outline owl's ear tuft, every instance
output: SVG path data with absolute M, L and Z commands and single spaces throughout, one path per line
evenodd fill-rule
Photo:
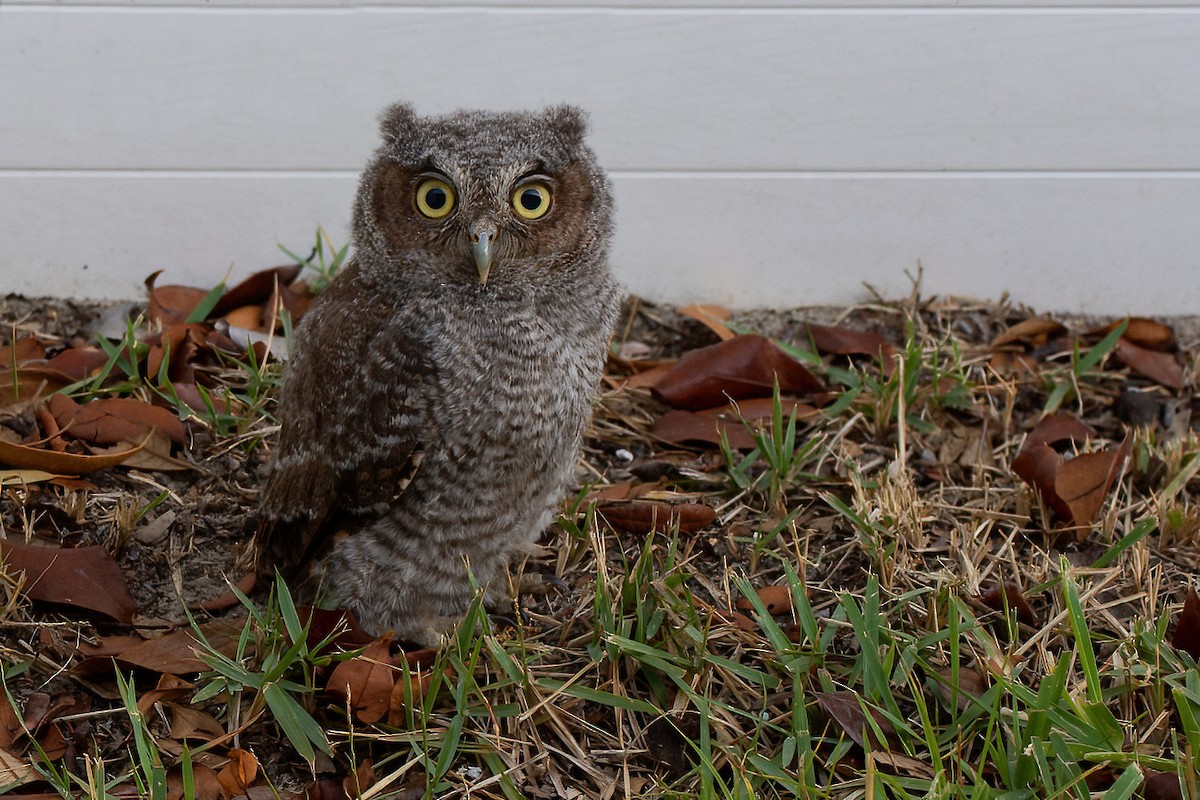
M 396 103 L 386 108 L 380 116 L 380 133 L 385 142 L 390 143 L 396 142 L 406 137 L 416 126 L 418 118 L 412 105 L 408 103 Z
M 548 108 L 545 113 L 545 119 L 550 128 L 556 131 L 563 140 L 571 144 L 581 144 L 587 131 L 588 121 L 586 112 L 575 106 L 561 105 Z

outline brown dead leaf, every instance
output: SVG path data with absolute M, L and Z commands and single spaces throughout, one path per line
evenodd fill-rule
M 25 572 L 24 594 L 33 600 L 70 606 L 96 612 L 122 623 L 131 623 L 138 604 L 130 596 L 123 574 L 113 558 L 103 547 L 93 546 L 69 549 L 33 546 L 9 540 L 0 543 L 0 555 L 3 559 L 5 571 L 10 574 Z
M 206 765 L 194 763 L 192 767 L 192 787 L 194 794 L 188 796 L 196 800 L 225 800 L 229 797 L 221 784 L 216 772 Z M 173 767 L 168 774 L 168 800 L 185 800 L 185 789 L 183 781 L 181 767 Z
M 1058 468 L 1054 483 L 1054 492 L 1070 510 L 1069 520 L 1075 525 L 1088 526 L 1095 520 L 1107 497 L 1125 461 L 1132 443 L 1132 437 L 1128 436 L 1117 448 L 1094 453 L 1086 453 L 1065 461 Z
M 159 270 L 146 277 L 145 284 L 148 294 L 148 304 L 147 315 L 151 321 L 167 326 L 178 323 L 182 323 L 208 294 L 208 290 L 178 285 L 156 286 L 156 280 L 163 270 Z
M 613 379 L 613 385 L 628 389 L 636 389 L 651 388 L 666 376 L 678 361 L 671 360 L 664 362 L 654 362 L 652 366 L 641 369 L 634 370 L 628 378 L 622 379 Z
M 66 349 L 47 361 L 44 368 L 60 373 L 74 382 L 90 377 L 100 370 L 107 362 L 108 357 L 105 352 L 95 346 L 79 346 Z
M 1095 435 L 1092 428 L 1079 420 L 1063 414 L 1051 414 L 1044 417 L 1037 424 L 1026 436 L 1026 444 L 1054 445 L 1066 441 L 1082 441 Z
M 808 323 L 805 327 L 807 335 L 818 352 L 836 355 L 860 355 L 882 359 L 885 366 L 896 353 L 894 345 L 882 335 L 874 332 L 848 329 L 840 326 L 827 326 Z
M 37 366 L 25 366 L 18 369 L 14 380 L 12 369 L 6 368 L 0 369 L 0 408 L 17 407 L 26 407 L 36 400 L 44 398 L 73 383 L 69 377 L 53 370 Z
M 326 686 L 326 691 L 344 700 L 360 721 L 370 724 L 380 720 L 388 712 L 395 679 L 389 660 L 391 636 L 386 636 L 376 640 L 367 646 L 363 653 L 348 660 L 340 662 L 330 676 Z
M 1023 623 L 1035 627 L 1040 624 L 1038 617 L 1032 606 L 1016 584 L 1011 582 L 1006 582 L 1002 585 L 996 584 L 981 593 L 980 600 L 991 609 L 1002 612 L 1006 607 L 1014 612 L 1018 620 Z
M 1171 641 L 1172 646 L 1179 650 L 1189 653 L 1195 661 L 1200 661 L 1200 597 L 1194 588 L 1189 588 L 1181 611 L 1176 624 L 1176 628 Z
M 175 630 L 157 639 L 143 640 L 138 637 L 125 636 L 103 637 L 98 645 L 80 644 L 78 649 L 86 658 L 73 669 L 78 673 L 100 669 L 111 674 L 111 659 L 115 658 L 122 663 L 157 672 L 179 675 L 201 672 L 209 667 L 194 654 L 201 647 L 191 629 Z M 235 618 L 216 620 L 199 625 L 200 629 L 212 648 L 225 655 L 232 656 L 236 650 L 244 619 Z
M 58 724 L 50 724 L 38 738 L 38 746 L 49 761 L 54 761 L 61 758 L 74 747 L 73 743 L 67 740 Z
M 210 318 L 226 317 L 236 310 L 248 306 L 257 306 L 261 309 L 273 301 L 277 286 L 291 284 L 303 269 L 299 263 L 268 268 L 254 273 L 224 293 L 211 312 Z M 249 327 L 241 324 L 237 327 Z
M 24 734 L 24 729 L 21 718 L 17 714 L 7 697 L 0 697 L 0 748 L 9 748 L 17 738 Z
M 81 405 L 65 394 L 53 394 L 49 401 L 49 409 L 65 435 L 99 444 L 111 444 L 127 441 L 143 441 L 151 431 L 157 431 L 176 444 L 186 444 L 187 438 L 185 426 L 175 413 L 134 398 L 103 398 Z
M 210 741 L 224 736 L 226 732 L 223 726 L 209 714 L 198 709 L 171 702 L 164 702 L 163 705 L 170 713 L 171 722 L 169 736 L 173 739 L 180 741 L 187 739 L 200 739 L 206 741 Z
M 603 516 L 615 530 L 637 533 L 647 533 L 651 531 L 666 532 L 678 526 L 680 533 L 696 533 L 708 527 L 716 518 L 716 511 L 705 504 L 673 504 L 657 501 L 617 501 L 597 504 L 596 509 L 597 514 Z
M 419 706 L 428 695 L 431 690 L 435 674 L 430 668 L 418 666 L 410 666 L 406 673 L 402 668 L 394 673 L 395 681 L 390 694 L 387 724 L 396 727 L 407 727 L 406 713 L 407 705 L 410 700 L 415 706 Z M 448 666 L 443 674 L 448 677 L 452 674 Z
M 44 359 L 46 354 L 46 349 L 36 337 L 30 336 L 24 336 L 19 338 L 12 344 L 0 347 L 0 364 L 9 365 Z
M 1160 772 L 1146 767 L 1143 771 L 1145 777 L 1141 789 L 1141 797 L 1145 800 L 1183 800 L 1184 796 L 1180 776 L 1169 772 Z
M 1144 348 L 1123 338 L 1118 341 L 1114 352 L 1118 361 L 1135 372 L 1175 391 L 1182 391 L 1184 383 L 1183 369 L 1174 354 Z
M 991 347 L 995 349 L 1017 344 L 1025 345 L 1032 349 L 1040 347 L 1052 340 L 1064 335 L 1068 332 L 1065 326 L 1053 320 L 1045 318 L 1032 318 L 1021 321 L 998 336 L 991 343 Z
M 730 319 L 732 315 L 728 309 L 719 306 L 711 305 L 694 304 L 679 308 L 677 312 L 698 322 L 711 330 L 721 341 L 726 341 L 737 336 L 724 322 Z
M 1070 525 L 1085 528 L 1091 525 L 1104 503 L 1129 451 L 1131 440 L 1128 435 L 1119 447 L 1093 453 L 1087 453 L 1066 459 L 1043 441 L 1048 434 L 1043 429 L 1044 419 L 1027 438 L 1020 452 L 1011 465 L 1013 472 L 1034 488 L 1059 519 Z M 1086 530 L 1081 530 L 1078 537 L 1086 539 Z
M 176 323 L 165 328 L 161 334 L 149 337 L 146 341 L 150 348 L 146 358 L 145 370 L 147 375 L 156 377 L 163 373 L 165 361 L 169 360 L 166 366 L 166 374 L 173 384 L 184 383 L 194 383 L 195 377 L 193 362 L 201 351 L 208 348 L 207 337 L 210 329 L 206 324 L 192 323 Z
M 148 714 L 155 704 L 160 702 L 184 699 L 191 696 L 196 685 L 170 673 L 165 673 L 160 676 L 155 688 L 144 692 L 138 697 L 137 708 L 144 714 Z
M 102 455 L 85 455 L 68 453 L 16 444 L 0 439 L 0 465 L 26 470 L 37 470 L 55 475 L 82 475 L 117 466 L 125 462 L 140 449 L 140 446 Z
M 782 393 L 802 395 L 823 390 L 821 382 L 801 364 L 764 336 L 743 335 L 719 344 L 687 352 L 653 387 L 654 394 L 669 405 L 689 410 L 698 410 L 723 406 L 730 400 L 772 396 L 776 379 Z
M 260 330 L 263 326 L 263 309 L 261 305 L 247 305 L 230 311 L 224 318 L 232 327 L 248 330 Z
M 954 671 L 948 668 L 938 672 L 942 681 L 934 681 L 933 685 L 935 690 L 946 705 L 950 704 L 952 695 L 959 710 L 964 712 L 970 709 L 973 699 L 977 700 L 986 692 L 990 685 L 988 678 L 977 669 L 969 667 L 960 667 L 958 671 L 957 691 L 952 691 L 951 687 L 954 680 Z
M 308 636 L 307 643 L 314 652 L 321 642 L 333 635 L 330 644 L 346 649 L 355 649 L 371 643 L 374 638 L 362 630 L 357 623 L 352 612 L 342 609 L 327 610 L 314 608 L 310 606 L 299 606 L 298 611 L 302 623 L 308 626 Z
M 370 759 L 363 759 L 354 773 L 346 776 L 343 780 L 343 789 L 349 797 L 359 797 L 374 785 L 376 778 Z
M 723 432 L 729 445 L 734 449 L 751 449 L 756 445 L 753 436 L 742 420 L 753 425 L 770 420 L 773 414 L 773 398 L 750 398 L 715 408 L 698 411 L 673 410 L 660 417 L 651 428 L 652 435 L 669 443 L 683 445 L 700 443 L 720 444 Z M 794 413 L 798 421 L 809 420 L 819 415 L 819 410 L 813 406 L 790 398 L 783 398 L 781 403 L 785 421 Z
M 863 704 L 856 692 L 850 691 L 838 691 L 834 692 L 813 692 L 819 704 L 849 738 L 865 750 L 878 748 L 887 749 L 887 742 L 880 742 L 877 735 L 868 721 Z M 890 737 L 894 732 L 891 725 L 882 714 L 872 710 L 871 715 L 884 737 Z
M 1175 333 L 1171 327 L 1151 319 L 1140 317 L 1130 317 L 1125 319 L 1119 319 L 1099 328 L 1089 331 L 1082 336 L 1089 340 L 1099 340 L 1113 331 L 1123 323 L 1127 323 L 1121 339 L 1142 348 L 1162 352 L 1172 351 L 1177 345 Z
M 217 774 L 218 781 L 227 794 L 232 797 L 242 794 L 253 784 L 257 776 L 258 768 L 258 762 L 256 757 L 248 751 L 237 748 L 231 748 L 227 754 L 229 761 Z
M 41 775 L 31 764 L 28 760 L 12 753 L 5 749 L 0 747 L 0 786 L 10 788 L 41 779 Z
M 771 585 L 755 590 L 758 597 L 769 614 L 776 615 L 790 612 L 792 608 L 792 599 L 790 587 L 783 585 Z M 737 600 L 736 607 L 743 612 L 750 612 L 754 608 L 749 599 L 744 597 Z

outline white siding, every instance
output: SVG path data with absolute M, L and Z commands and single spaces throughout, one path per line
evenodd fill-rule
M 6 0 L 0 6 L 0 290 L 136 297 L 144 274 L 164 267 L 171 282 L 212 283 L 233 262 L 238 275 L 280 260 L 275 241 L 303 248 L 317 222 L 344 240 L 355 175 L 375 145 L 375 114 L 401 97 L 432 113 L 462 106 L 519 108 L 569 100 L 591 111 L 594 147 L 614 177 L 619 208 L 614 264 L 630 289 L 656 299 L 716 301 L 737 306 L 843 302 L 862 297 L 862 281 L 899 295 L 921 261 L 929 292 L 995 296 L 1003 291 L 1044 308 L 1153 313 L 1200 312 L 1196 275 L 1200 262 L 1200 7 L 1194 4 L 1074 3 L 1035 8 L 1014 0 L 984 4 L 860 2 L 735 4 L 662 2 L 523 5 L 495 2 L 428 4 L 273 2 L 46 3 Z

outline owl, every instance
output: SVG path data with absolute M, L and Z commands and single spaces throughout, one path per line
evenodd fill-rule
M 506 593 L 505 567 L 546 529 L 572 477 L 621 296 L 607 263 L 613 211 L 609 183 L 585 141 L 586 119 L 578 109 L 564 106 L 533 113 L 462 112 L 421 118 L 406 104 L 388 107 L 381 118 L 382 142 L 361 177 L 352 218 L 354 258 L 329 284 L 296 328 L 277 411 L 283 428 L 263 490 L 254 553 L 260 575 L 279 574 L 332 604 L 350 610 L 365 630 L 423 644 L 433 643 L 465 610 L 473 595 L 468 571 L 495 599 Z

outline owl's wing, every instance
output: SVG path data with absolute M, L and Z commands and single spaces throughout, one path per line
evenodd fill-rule
M 286 577 L 297 576 L 340 526 L 353 519 L 377 517 L 389 508 L 408 485 L 428 436 L 425 398 L 434 376 L 422 343 L 394 330 L 381 330 L 363 322 L 370 318 L 362 304 L 335 303 L 311 312 L 292 361 L 288 365 L 279 411 L 282 429 L 275 460 L 261 496 L 255 548 L 256 571 L 268 577 L 277 570 Z

